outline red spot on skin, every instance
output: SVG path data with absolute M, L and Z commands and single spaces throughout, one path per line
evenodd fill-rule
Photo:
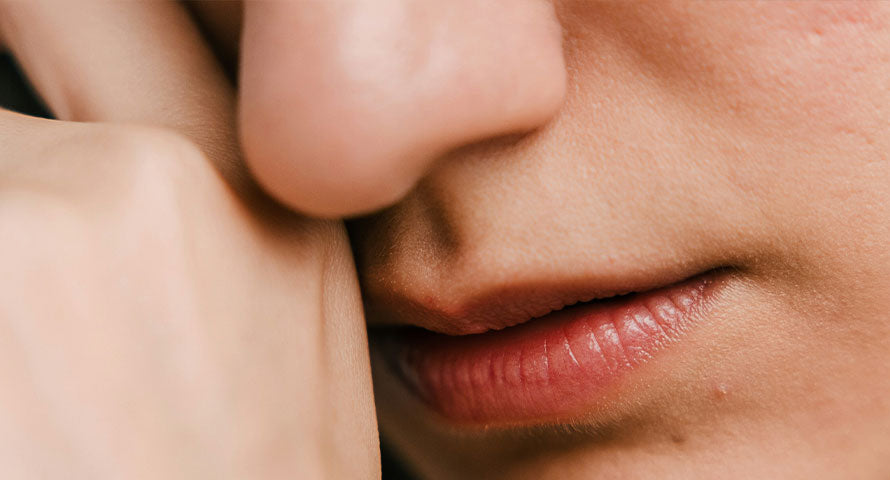
M 713 397 L 717 400 L 725 400 L 728 396 L 730 392 L 730 389 L 728 385 L 724 383 L 717 383 L 713 389 Z

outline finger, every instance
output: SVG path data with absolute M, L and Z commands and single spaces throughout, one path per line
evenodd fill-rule
M 191 138 L 214 160 L 230 181 L 243 175 L 236 157 L 233 90 L 183 8 L 175 2 L 48 1 L 33 0 L 28 2 L 5 2 L 0 9 L 0 26 L 9 46 L 38 92 L 59 119 L 79 121 L 114 121 L 172 128 Z

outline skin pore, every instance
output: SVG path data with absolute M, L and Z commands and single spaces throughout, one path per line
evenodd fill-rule
M 147 12 L 55 11 L 6 19 L 0 29 L 44 98 L 61 119 L 149 124 L 179 135 L 124 131 L 120 150 L 82 149 L 108 137 L 101 125 L 25 121 L 5 114 L 0 123 L 4 155 L 29 168 L 1 169 L 2 193 L 14 192 L 19 218 L 49 218 L 31 202 L 33 190 L 74 197 L 81 218 L 100 219 L 94 209 L 131 190 L 141 168 L 116 170 L 106 180 L 118 189 L 85 189 L 94 163 L 116 165 L 119 158 L 190 158 L 199 165 L 197 144 L 239 194 L 233 196 L 213 174 L 161 163 L 186 209 L 179 225 L 198 225 L 172 244 L 202 245 L 197 265 L 161 256 L 186 273 L 171 280 L 208 285 L 201 295 L 173 292 L 170 304 L 199 305 L 208 316 L 179 314 L 188 334 L 174 344 L 154 329 L 124 331 L 121 350 L 112 379 L 177 352 L 229 394 L 210 395 L 201 389 L 182 391 L 179 369 L 153 373 L 146 389 L 166 402 L 184 402 L 195 414 L 178 424 L 188 435 L 165 431 L 139 437 L 144 464 L 162 470 L 172 444 L 210 478 L 220 478 L 213 460 L 233 451 L 249 452 L 232 460 L 234 478 L 272 472 L 286 476 L 310 465 L 308 477 L 363 478 L 374 475 L 376 425 L 412 469 L 425 478 L 579 479 L 584 478 L 885 478 L 890 445 L 890 113 L 890 2 L 594 2 L 583 0 L 453 1 L 351 0 L 245 3 L 237 100 L 170 3 L 145 22 Z M 418 396 L 387 362 L 376 338 L 394 326 L 454 333 L 485 315 L 516 314 L 537 291 L 562 292 L 566 303 L 639 288 L 656 288 L 714 270 L 726 273 L 726 283 L 683 338 L 598 392 L 580 413 L 469 426 L 451 421 Z M 272 197 L 300 212 L 331 218 L 346 216 L 372 342 L 373 400 L 355 282 L 342 224 L 265 211 L 242 199 L 252 189 L 244 164 Z M 159 187 L 153 196 L 126 195 L 122 204 L 148 218 L 165 219 L 173 208 Z M 212 34 L 231 43 L 239 25 L 225 14 L 208 22 L 216 4 L 192 4 Z M 128 443 L 118 432 L 164 423 L 148 421 L 103 435 L 80 435 L 78 446 L 100 437 L 96 452 Z M 9 236 L 18 250 L 33 246 L 29 238 L 70 238 L 70 231 L 39 223 L 33 235 Z M 45 305 L 40 282 L 18 289 L 2 305 Z M 19 431 L 59 438 L 48 420 L 18 413 Z M 139 306 L 110 303 L 120 315 L 97 316 L 95 331 L 110 331 Z M 104 263 L 99 255 L 68 258 L 62 279 Z M 170 269 L 148 269 L 147 291 L 171 284 Z M 115 30 L 64 28 L 85 23 L 133 26 L 123 44 Z M 109 285 L 75 276 L 67 282 L 100 297 Z M 59 345 L 73 348 L 93 338 L 72 327 Z M 44 167 L 41 145 L 76 168 Z M 63 405 L 92 405 L 94 390 L 76 391 Z M 127 411 L 113 409 L 94 424 L 116 427 Z M 13 343 L 0 365 L 16 365 L 16 352 L 34 348 Z M 147 61 L 140 70 L 122 53 L 141 48 Z M 236 101 L 244 165 L 237 154 L 233 106 Z M 0 377 L 30 395 L 12 369 Z M 108 468 L 110 477 L 132 476 L 139 468 Z M 20 322 L 50 336 L 54 323 Z M 44 42 L 20 40 L 42 24 Z M 131 85 L 143 85 L 159 98 L 132 94 Z M 160 260 L 125 266 L 140 274 Z M 236 417 L 228 438 L 215 428 Z M 198 354 L 205 343 L 217 345 L 213 355 Z M 217 438 L 238 439 L 217 450 Z M 132 459 L 121 450 L 116 467 Z M 29 445 L 10 433 L 10 445 Z

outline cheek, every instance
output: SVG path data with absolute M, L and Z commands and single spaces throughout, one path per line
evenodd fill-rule
M 824 237 L 852 228 L 871 230 L 887 221 L 883 207 L 876 218 L 868 218 L 868 206 L 890 203 L 890 168 L 886 153 L 890 147 L 887 129 L 890 106 L 890 3 L 818 2 L 782 3 L 767 2 L 747 12 L 740 5 L 716 18 L 725 18 L 730 35 L 721 38 L 715 31 L 710 37 L 724 40 L 718 44 L 723 53 L 722 105 L 717 99 L 710 114 L 716 118 L 723 106 L 725 123 L 741 134 L 725 164 L 739 184 L 771 202 L 775 210 L 783 213 L 781 221 L 806 228 L 797 233 Z
M 669 172 L 681 169 L 693 178 L 717 225 L 724 225 L 723 239 L 746 235 L 756 239 L 756 248 L 824 264 L 825 257 L 852 250 L 861 259 L 876 253 L 875 246 L 890 242 L 886 229 L 890 215 L 890 131 L 890 98 L 890 2 L 678 2 L 650 4 L 628 3 L 593 4 L 580 1 L 563 3 L 562 16 L 568 35 L 567 54 L 576 100 L 568 103 L 581 116 L 603 119 L 584 126 L 608 157 L 657 165 Z M 639 150 L 652 149 L 651 159 L 639 160 L 632 152 L 612 154 L 607 139 L 617 138 Z
M 575 30 L 602 30 L 601 35 L 583 44 L 580 63 L 590 64 L 599 41 L 610 42 L 617 38 L 621 44 L 618 48 L 636 64 L 637 73 L 652 77 L 661 88 L 710 119 L 732 122 L 732 126 L 758 130 L 760 134 L 781 130 L 784 135 L 796 135 L 812 140 L 813 133 L 835 133 L 824 129 L 877 127 L 882 119 L 875 110 L 887 104 L 890 67 L 890 2 L 673 2 L 654 5 L 623 5 L 603 7 L 577 7 L 585 15 L 574 14 Z
M 860 304 L 882 305 L 889 283 L 882 280 L 889 265 L 885 247 L 890 241 L 890 131 L 890 2 L 764 2 L 753 6 L 747 3 L 722 2 L 699 5 L 701 10 L 686 18 L 689 30 L 701 39 L 701 55 L 710 59 L 712 76 L 705 80 L 713 95 L 700 105 L 702 115 L 730 140 L 719 153 L 719 167 L 734 190 L 758 208 L 758 216 L 777 233 L 773 247 L 797 260 L 813 281 L 824 285 L 856 285 L 869 278 L 869 288 L 860 288 Z
M 748 121 L 759 122 L 762 128 L 782 127 L 783 135 L 810 142 L 854 130 L 875 131 L 882 120 L 879 109 L 887 104 L 887 79 L 890 72 L 890 10 L 883 1 L 867 4 L 802 2 L 793 4 L 769 3 L 746 11 L 738 7 L 720 16 L 727 21 L 712 28 L 724 26 L 729 35 L 710 34 L 711 38 L 720 39 L 719 47 L 726 63 L 725 72 L 735 72 L 724 79 L 730 97 L 736 100 L 738 113 L 757 114 Z

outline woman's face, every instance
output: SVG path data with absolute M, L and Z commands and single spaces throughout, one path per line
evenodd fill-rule
M 331 27 L 333 39 L 347 31 L 405 31 L 399 59 L 360 74 L 366 85 L 385 78 L 386 88 L 344 91 L 331 111 L 348 112 L 347 126 L 321 122 L 314 137 L 384 157 L 394 152 L 409 167 L 392 167 L 399 186 L 419 182 L 395 205 L 351 224 L 374 347 L 376 401 L 382 433 L 421 473 L 434 478 L 875 478 L 890 469 L 890 214 L 890 2 L 617 2 L 523 0 L 487 3 L 482 14 L 475 2 L 459 1 L 424 8 L 399 7 L 399 18 L 381 27 L 382 15 L 350 18 L 350 29 Z M 321 42 L 313 48 L 337 67 L 325 82 L 356 82 L 351 48 L 373 49 L 374 35 L 365 41 Z M 567 308 L 563 306 L 630 291 L 651 292 Z M 392 325 L 421 327 L 439 334 L 408 333 Z M 419 70 L 454 74 L 424 77 Z

